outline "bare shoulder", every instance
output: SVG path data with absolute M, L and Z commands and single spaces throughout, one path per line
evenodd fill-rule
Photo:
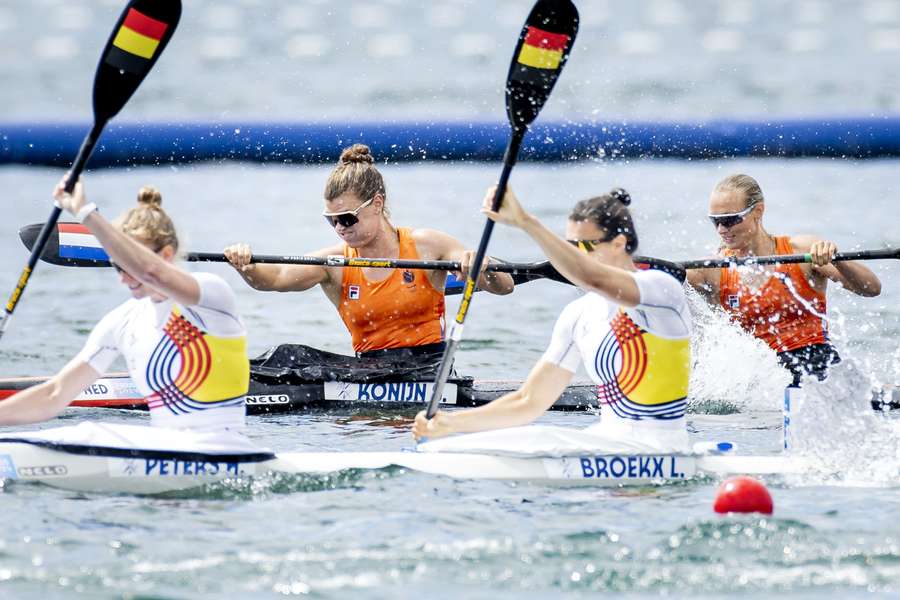
M 450 254 L 464 248 L 461 242 L 452 236 L 439 230 L 427 228 L 418 228 L 410 230 L 411 236 L 422 258 L 441 259 L 446 257 Z
M 802 234 L 790 236 L 790 242 L 795 253 L 804 253 L 808 252 L 814 243 L 821 240 L 821 237 L 810 234 Z

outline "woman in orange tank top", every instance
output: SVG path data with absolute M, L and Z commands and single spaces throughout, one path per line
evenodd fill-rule
M 720 257 L 753 255 L 810 254 L 813 263 L 696 270 L 688 271 L 688 280 L 711 304 L 721 306 L 742 328 L 768 344 L 778 355 L 780 362 L 793 373 L 795 386 L 805 374 L 823 379 L 830 365 L 841 360 L 828 339 L 826 315 L 826 287 L 829 279 L 841 284 L 845 289 L 862 296 L 876 296 L 880 293 L 881 283 L 872 271 L 859 262 L 831 262 L 837 245 L 811 235 L 773 236 L 764 229 L 762 222 L 765 207 L 764 196 L 757 181 L 748 175 L 736 174 L 725 178 L 716 185 L 710 197 L 709 217 L 721 239 Z
M 255 289 L 277 291 L 303 291 L 319 285 L 337 309 L 350 334 L 356 355 L 412 358 L 417 361 L 439 359 L 444 346 L 444 285 L 447 272 L 439 271 L 297 265 L 251 264 L 252 253 L 248 244 L 235 244 L 225 249 L 225 255 L 245 280 Z M 339 244 L 310 253 L 315 256 L 341 255 L 349 257 L 369 257 L 461 261 L 465 275 L 475 255 L 451 235 L 432 229 L 397 228 L 391 223 L 386 203 L 386 188 L 381 174 L 374 165 L 374 158 L 366 145 L 356 144 L 344 150 L 337 165 L 326 182 L 324 216 L 341 240 Z M 506 294 L 513 290 L 513 280 L 509 274 L 484 272 L 478 286 L 489 293 Z

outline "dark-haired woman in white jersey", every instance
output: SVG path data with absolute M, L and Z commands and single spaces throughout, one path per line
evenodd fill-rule
M 689 337 L 691 332 L 691 320 L 682 284 L 666 272 L 636 270 L 631 257 L 639 242 L 628 207 L 631 198 L 623 189 L 615 189 L 610 193 L 577 203 L 568 219 L 565 239 L 555 234 L 524 210 L 512 191 L 507 191 L 499 213 L 488 210 L 494 190 L 488 190 L 484 211 L 492 220 L 522 229 L 536 241 L 559 272 L 587 293 L 564 308 L 556 324 L 548 349 L 519 389 L 477 409 L 449 412 L 439 411 L 433 419 L 427 420 L 423 411 L 417 415 L 414 430 L 416 439 L 433 439 L 456 433 L 466 433 L 522 426 L 535 420 L 557 401 L 581 363 L 591 378 L 599 385 L 600 422 L 588 430 L 608 440 L 659 451 L 687 451 L 689 446 L 684 417 L 690 367 Z M 507 438 L 513 439 L 521 432 L 510 430 Z

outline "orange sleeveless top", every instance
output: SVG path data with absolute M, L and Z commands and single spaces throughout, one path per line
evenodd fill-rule
M 361 267 L 343 268 L 341 295 L 338 311 L 352 337 L 353 346 L 356 353 L 391 348 L 400 348 L 439 343 L 444 340 L 444 318 L 445 310 L 444 295 L 432 285 L 425 270 L 419 269 L 394 269 L 384 281 L 369 281 L 365 276 Z M 409 228 L 398 228 L 400 249 L 399 259 L 420 259 Z M 355 258 L 359 256 L 357 250 L 345 245 L 343 256 Z
M 733 267 L 722 268 L 720 282 L 720 304 L 743 329 L 766 342 L 776 353 L 827 342 L 827 325 L 823 317 L 826 311 L 826 297 L 814 290 L 798 264 L 778 265 L 770 278 L 758 289 L 753 289 L 741 282 L 738 269 Z M 788 236 L 775 238 L 777 255 L 793 254 L 793 250 Z M 726 250 L 724 256 L 734 256 L 733 252 Z

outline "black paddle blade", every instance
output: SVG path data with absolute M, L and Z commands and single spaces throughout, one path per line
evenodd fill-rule
M 577 34 L 579 17 L 577 9 L 570 0 L 538 0 L 527 18 L 514 52 L 507 80 L 506 99 L 508 118 L 514 129 L 522 131 L 534 121 L 550 94 L 569 56 Z
M 59 222 L 52 229 L 40 257 L 45 262 L 56 265 L 79 267 L 111 267 L 108 257 L 103 249 L 96 246 L 95 240 L 85 226 L 78 223 L 71 223 Z M 26 226 L 19 230 L 19 237 L 29 250 L 33 250 L 43 224 L 35 224 Z
M 181 14 L 181 0 L 131 0 L 124 9 L 101 55 L 95 78 L 93 93 L 93 108 L 96 121 L 107 122 L 121 110 L 153 67 L 174 33 Z

